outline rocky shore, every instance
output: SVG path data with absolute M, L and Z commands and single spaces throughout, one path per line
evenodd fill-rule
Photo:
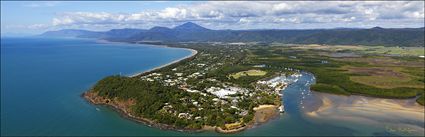
M 140 117 L 133 115 L 129 107 L 135 103 L 133 100 L 121 101 L 117 99 L 110 99 L 99 96 L 94 91 L 89 91 L 82 94 L 82 97 L 86 99 L 89 102 L 95 105 L 102 105 L 107 106 L 112 108 L 118 112 L 124 117 L 137 122 L 145 124 L 149 126 L 158 128 L 166 130 L 172 130 L 184 132 L 191 132 L 214 131 L 227 134 L 240 132 L 246 129 L 251 128 L 256 124 L 264 123 L 271 119 L 276 117 L 279 113 L 278 110 L 278 106 L 274 105 L 260 105 L 259 107 L 253 108 L 256 112 L 253 120 L 247 124 L 238 128 L 228 130 L 213 126 L 205 126 L 201 129 L 180 128 L 171 125 L 163 124 L 151 120 L 146 118 Z
M 117 99 L 109 99 L 102 97 L 98 96 L 95 92 L 91 91 L 89 91 L 84 93 L 82 95 L 83 99 L 84 98 L 89 102 L 95 105 L 102 105 L 107 106 L 112 108 L 118 112 L 124 117 L 129 119 L 149 126 L 158 128 L 166 130 L 173 130 L 185 132 L 198 132 L 203 131 L 203 129 L 199 129 L 181 128 L 170 125 L 164 124 L 159 123 L 146 118 L 140 117 L 133 115 L 130 109 L 130 105 L 134 105 L 134 100 L 120 101 Z
M 107 106 L 112 108 L 118 112 L 124 117 L 137 122 L 145 124 L 149 126 L 158 128 L 166 130 L 174 130 L 184 132 L 194 132 L 211 131 L 215 131 L 219 133 L 235 133 L 240 132 L 246 129 L 251 128 L 256 124 L 264 123 L 271 119 L 275 118 L 279 114 L 278 110 L 278 106 L 274 105 L 261 105 L 253 109 L 256 111 L 253 120 L 247 124 L 238 128 L 228 130 L 213 126 L 205 126 L 201 129 L 180 128 L 171 125 L 163 124 L 151 120 L 146 118 L 140 117 L 133 115 L 129 107 L 135 103 L 133 100 L 121 101 L 117 99 L 110 99 L 99 96 L 94 91 L 89 91 L 82 94 L 82 97 L 86 99 L 89 102 L 95 105 L 102 105 Z

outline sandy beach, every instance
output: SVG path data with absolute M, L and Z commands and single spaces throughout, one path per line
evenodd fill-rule
M 191 52 L 191 54 L 189 55 L 174 61 L 168 63 L 154 68 L 150 69 L 146 71 L 140 72 L 130 75 L 128 76 L 131 77 L 136 77 L 145 73 L 146 73 L 157 70 L 175 63 L 177 63 L 188 58 L 195 56 L 198 52 L 196 50 L 184 48 L 184 49 L 192 51 Z M 173 47 L 166 47 L 169 48 L 175 48 Z
M 261 105 L 257 107 L 256 106 L 253 110 L 255 111 L 254 119 L 255 123 L 260 123 L 258 124 L 264 123 L 272 119 L 279 115 L 278 106 L 274 105 Z
M 193 49 L 185 48 L 178 48 L 179 49 L 183 49 L 191 51 L 191 54 L 182 58 L 173 61 L 151 69 L 145 71 L 139 72 L 132 74 L 129 75 L 129 77 L 135 77 L 143 74 L 146 73 L 162 68 L 181 61 L 194 56 L 199 52 Z M 115 42 L 101 39 L 96 41 L 97 43 L 116 44 L 130 44 L 136 46 L 140 45 L 137 43 L 135 43 L 119 42 Z M 147 44 L 145 45 L 150 45 L 160 47 L 172 48 L 176 48 L 178 47 L 171 47 L 164 45 L 159 45 Z
M 138 117 L 131 114 L 130 111 L 129 107 L 135 103 L 131 101 L 123 102 L 122 102 L 115 100 L 106 99 L 95 94 L 89 91 L 84 93 L 81 95 L 91 103 L 97 105 L 103 105 L 108 106 L 112 108 L 118 112 L 124 117 L 132 120 L 138 122 L 151 126 L 157 127 L 161 129 L 167 129 L 180 131 L 193 132 L 199 132 L 205 129 L 198 129 L 178 128 L 171 125 L 170 125 L 158 123 L 142 117 Z M 133 74 L 128 77 L 136 77 L 155 70 L 160 69 L 169 65 L 180 62 L 181 61 L 194 56 L 198 53 L 197 51 L 192 49 L 184 48 L 185 49 L 191 51 L 191 54 L 177 60 L 175 60 L 166 64 L 153 68 L 149 70 Z M 99 40 L 96 42 L 101 43 L 114 43 L 119 44 L 124 42 L 112 42 L 104 40 Z M 127 44 L 132 44 L 137 45 L 139 44 L 131 43 L 124 43 Z M 165 46 L 163 47 L 172 48 L 176 48 L 174 47 L 169 47 Z
M 315 92 L 314 95 L 319 102 L 317 106 L 308 106 L 303 110 L 307 118 L 339 121 L 334 123 L 354 122 L 353 123 L 372 125 L 376 125 L 380 128 L 387 128 L 387 131 L 417 135 L 418 134 L 424 134 L 424 127 L 423 123 L 425 123 L 424 113 L 425 111 L 424 107 L 416 103 L 414 99 L 401 100 L 393 99 L 385 99 L 351 95 L 353 96 L 341 96 Z M 377 125 L 382 125 L 384 123 L 387 127 L 380 127 Z
M 384 112 L 387 114 L 392 114 L 407 115 L 410 117 L 418 118 L 420 120 L 424 120 L 424 107 L 414 102 L 414 100 L 407 100 L 387 99 L 375 98 L 371 97 L 359 96 L 351 95 L 353 96 L 342 96 L 334 95 L 323 93 L 315 93 L 320 100 L 321 98 L 322 105 L 319 107 L 310 111 L 305 114 L 312 116 L 327 115 L 326 114 L 336 110 L 340 111 L 349 111 L 354 114 L 361 113 L 368 113 L 368 115 L 381 114 Z

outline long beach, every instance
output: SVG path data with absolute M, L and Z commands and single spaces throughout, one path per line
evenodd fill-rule
M 188 58 L 195 56 L 195 55 L 199 52 L 193 49 L 184 48 L 182 49 L 190 50 L 191 52 L 191 54 L 182 58 L 173 61 L 162 65 L 148 70 L 136 73 L 129 76 L 130 77 L 136 77 L 144 73 L 150 72 L 155 70 L 160 69 L 164 67 L 168 66 L 172 64 L 177 63 Z M 175 48 L 173 47 L 166 47 L 169 48 Z

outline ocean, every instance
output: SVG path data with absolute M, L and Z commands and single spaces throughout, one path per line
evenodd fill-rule
M 85 101 L 80 95 L 105 76 L 114 75 L 129 75 L 156 67 L 191 54 L 189 50 L 140 44 L 106 43 L 100 43 L 95 40 L 86 39 L 40 38 L 1 38 L 1 135 L 154 135 L 164 133 L 158 129 L 154 129 L 122 118 L 109 108 L 94 106 Z
M 29 37 L 25 38 L 1 38 L 1 136 L 24 135 L 64 135 L 73 136 L 84 135 L 89 136 L 118 135 L 122 136 L 185 135 L 224 135 L 210 131 L 198 133 L 187 133 L 160 129 L 147 126 L 124 118 L 118 113 L 107 107 L 93 105 L 84 100 L 80 95 L 94 85 L 98 80 L 110 75 L 129 75 L 151 69 L 184 57 L 191 54 L 190 50 L 140 44 L 110 43 L 104 43 L 91 39 L 57 38 L 46 38 Z M 269 136 L 298 135 L 310 136 L 321 135 L 423 135 L 424 120 L 411 119 L 409 115 L 395 115 L 395 117 L 381 117 L 387 114 L 373 115 L 367 115 L 354 113 L 348 115 L 351 111 L 340 112 L 341 109 L 324 111 L 332 116 L 321 116 L 310 117 L 305 114 L 304 107 L 321 105 L 317 96 L 331 96 L 324 94 L 317 95 L 309 90 L 310 84 L 314 83 L 314 75 L 304 72 L 298 81 L 288 86 L 283 92 L 283 102 L 285 106 L 285 113 L 266 123 L 233 135 L 242 136 L 254 136 L 265 135 Z M 347 118 L 337 119 L 331 119 L 339 115 L 372 120 L 378 120 L 378 122 L 351 121 Z M 409 132 L 405 130 L 399 132 L 392 129 L 410 129 Z M 337 102 L 341 97 L 335 96 Z

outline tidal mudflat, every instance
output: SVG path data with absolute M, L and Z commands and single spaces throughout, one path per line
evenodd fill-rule
M 386 99 L 369 97 L 352 95 L 348 96 L 334 95 L 326 93 L 313 92 L 312 95 L 307 98 L 305 102 L 305 107 L 304 111 L 307 118 L 312 119 L 317 122 L 334 121 L 334 124 L 341 126 L 345 126 L 364 131 L 368 131 L 372 134 L 377 135 L 383 135 L 378 133 L 372 133 L 378 129 L 387 131 L 384 135 L 394 134 L 397 135 L 424 135 L 424 107 L 416 103 L 414 99 L 401 100 L 395 99 Z

